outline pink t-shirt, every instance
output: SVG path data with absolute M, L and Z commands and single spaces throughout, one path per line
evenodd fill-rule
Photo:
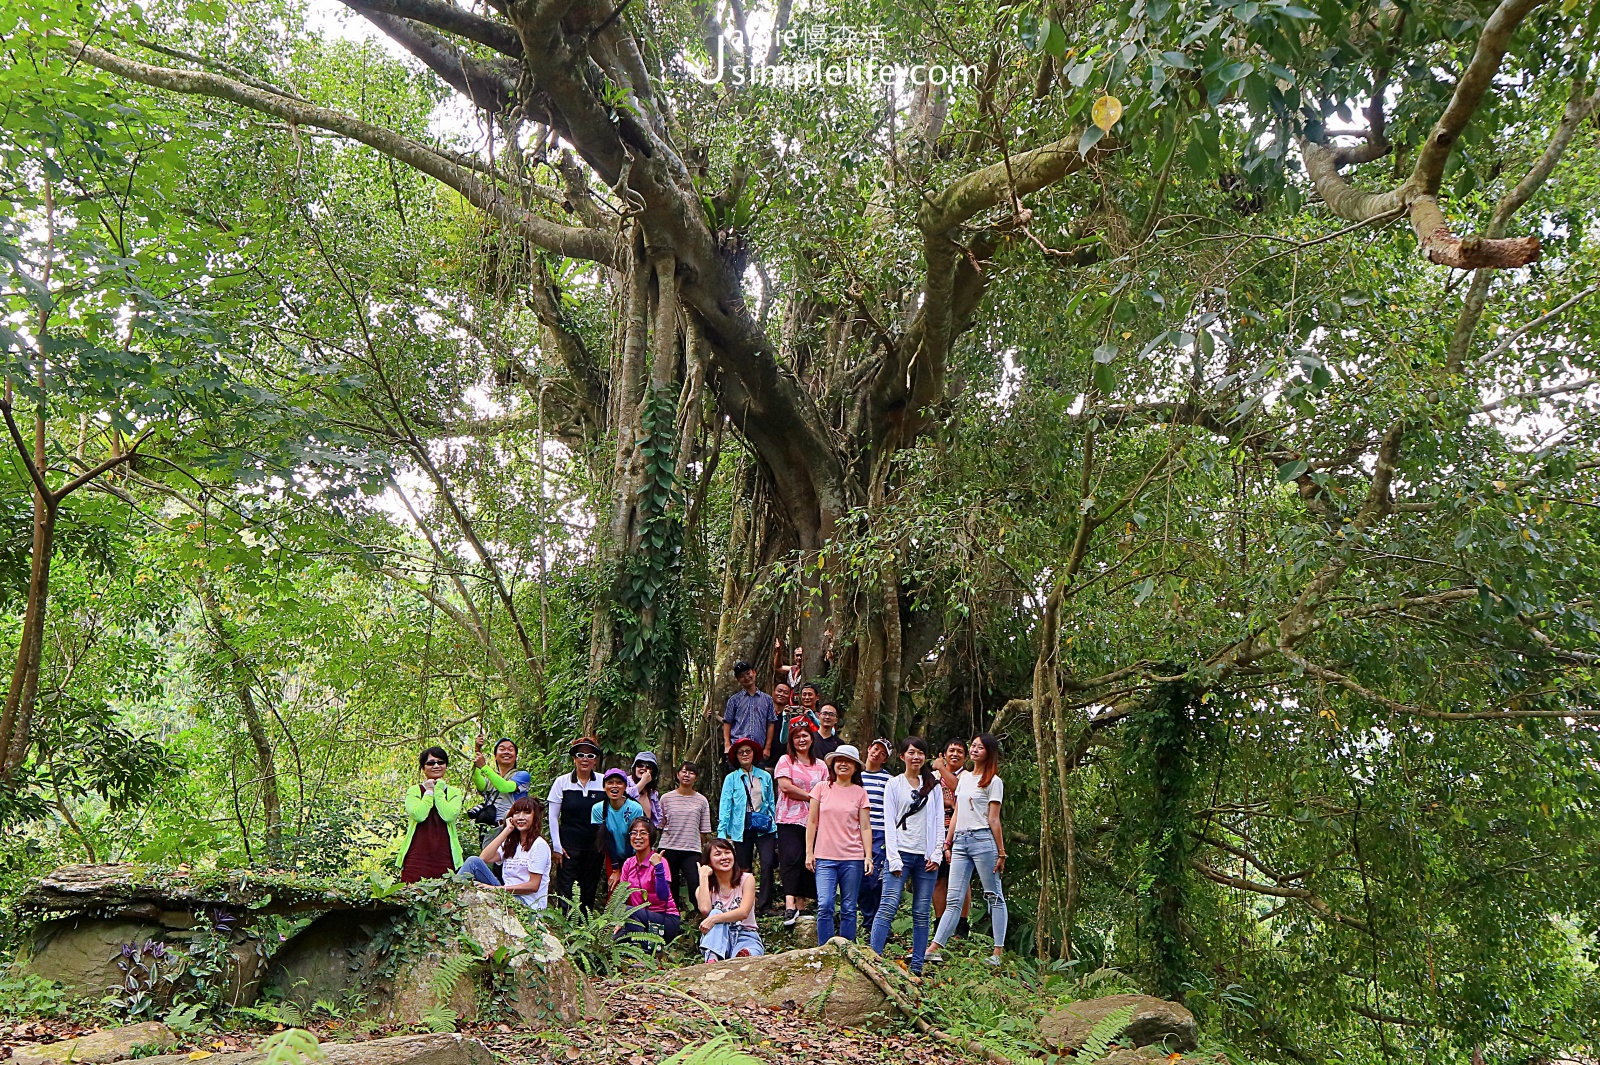
M 631 886 L 628 901 L 629 906 L 645 906 L 653 913 L 678 914 L 670 883 L 670 867 L 664 860 L 652 866 L 639 861 L 636 855 L 630 857 L 623 863 L 620 873 L 620 882 Z
M 780 757 L 774 771 L 774 778 L 789 778 L 794 785 L 809 794 L 817 784 L 827 778 L 827 766 L 822 760 L 816 759 L 809 765 L 793 760 L 786 754 Z M 777 804 L 777 817 L 779 824 L 804 825 L 808 818 L 810 804 L 783 794 L 780 789 Z
M 812 789 L 812 801 L 819 811 L 814 851 L 816 858 L 830 860 L 860 860 L 866 857 L 860 822 L 860 811 L 871 808 L 869 797 L 864 787 L 856 784 L 840 786 L 825 780 Z

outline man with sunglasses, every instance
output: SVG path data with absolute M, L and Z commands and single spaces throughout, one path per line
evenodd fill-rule
M 556 869 L 556 894 L 563 905 L 570 904 L 574 884 L 579 888 L 581 906 L 591 911 L 597 907 L 599 886 L 604 874 L 604 855 L 597 849 L 592 817 L 595 806 L 605 799 L 605 791 L 595 771 L 602 751 L 595 737 L 585 736 L 574 742 L 570 748 L 574 769 L 570 775 L 558 776 L 552 784 L 548 797 L 549 840 Z

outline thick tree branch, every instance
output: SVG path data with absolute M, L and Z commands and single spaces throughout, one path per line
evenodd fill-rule
M 1339 173 L 1341 166 L 1362 160 L 1358 154 L 1317 144 L 1302 136 L 1299 141 L 1308 174 L 1316 190 L 1334 213 L 1353 222 L 1407 214 L 1424 254 L 1435 263 L 1461 269 L 1493 269 L 1521 267 L 1538 259 L 1539 238 L 1459 237 L 1454 234 L 1436 201 L 1448 156 L 1492 83 L 1517 26 L 1543 0 L 1502 0 L 1485 24 L 1472 58 L 1458 80 L 1450 101 L 1426 141 L 1410 176 L 1399 188 L 1376 194 L 1355 189 Z
M 328 130 L 356 140 L 451 187 L 479 209 L 512 227 L 542 249 L 593 262 L 609 263 L 615 252 L 611 234 L 557 224 L 530 212 L 496 187 L 481 181 L 437 151 L 397 133 L 370 124 L 341 112 L 269 93 L 214 74 L 158 67 L 127 59 L 90 45 L 70 42 L 67 50 L 92 66 L 139 83 L 169 91 L 224 100 L 291 122 Z
M 1524 18 L 1544 0 L 1501 0 L 1486 22 L 1472 57 L 1459 79 L 1451 99 L 1423 146 L 1407 185 L 1426 195 L 1434 195 L 1438 192 L 1449 155 L 1456 142 L 1479 107 L 1495 76 L 1516 30 Z
M 404 47 L 478 108 L 495 115 L 506 115 L 517 101 L 516 66 L 508 61 L 492 64 L 472 57 L 442 35 L 420 24 L 352 2 L 350 6 Z M 540 114 L 531 117 L 544 122 L 547 116 Z
M 1581 79 L 1575 82 L 1561 118 L 1540 158 L 1524 177 L 1498 202 L 1484 235 L 1490 239 L 1503 237 L 1510 219 L 1542 185 L 1556 167 L 1582 122 L 1600 107 L 1600 90 L 1589 94 L 1587 81 Z M 1471 339 L 1485 308 L 1492 275 L 1487 272 L 1478 272 L 1474 277 L 1463 303 L 1448 349 L 1448 367 L 1457 372 L 1464 363 Z
M 1393 712 L 1432 720 L 1455 721 L 1490 720 L 1514 720 L 1526 718 L 1589 719 L 1600 718 L 1600 710 L 1565 709 L 1559 710 L 1519 710 L 1515 709 L 1461 712 L 1440 711 L 1404 703 L 1368 689 L 1353 679 L 1339 672 L 1309 661 L 1294 651 L 1280 647 L 1278 652 L 1307 674 L 1341 687 L 1364 699 L 1375 703 Z
M 1301 901 L 1320 916 L 1332 921 L 1370 934 L 1370 926 L 1365 922 L 1334 911 L 1325 901 L 1308 889 L 1269 885 L 1259 883 L 1225 873 L 1198 859 L 1192 859 L 1192 866 L 1207 878 L 1219 884 L 1258 894 Z
M 346 0 L 347 5 L 363 14 L 374 12 L 418 22 L 484 45 L 514 59 L 520 59 L 523 54 L 522 42 L 512 26 L 473 14 L 444 0 Z

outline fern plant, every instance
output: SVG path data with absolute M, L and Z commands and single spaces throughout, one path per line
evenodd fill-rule
M 453 1033 L 458 1029 L 459 1015 L 455 1009 L 447 1005 L 434 1004 L 422 1013 L 421 1020 L 430 1033 Z
M 687 1046 L 662 1061 L 659 1065 L 764 1065 L 761 1059 L 737 1049 L 735 1039 L 730 1034 L 724 1034 L 709 1042 L 698 1045 Z
M 234 1007 L 230 1014 L 253 1019 L 269 1025 L 283 1025 L 287 1030 L 301 1027 L 305 1018 L 299 1006 L 292 999 L 279 1002 L 263 1002 L 255 1006 L 246 1006 Z
M 551 930 L 561 941 L 569 958 L 587 975 L 596 976 L 614 972 L 629 964 L 652 964 L 654 959 L 651 951 L 663 944 L 662 938 L 656 933 L 635 933 L 619 938 L 618 934 L 629 920 L 644 907 L 628 905 L 626 892 L 614 891 L 604 909 L 589 912 L 578 906 L 575 896 L 570 907 L 553 907 L 546 911 L 545 919 Z
M 1097 1023 L 1074 1058 L 1074 1065 L 1089 1065 L 1106 1056 L 1108 1050 L 1118 1037 L 1126 1030 L 1134 1012 L 1134 1006 L 1128 1005 L 1119 1008 L 1108 1014 Z
M 325 1055 L 316 1036 L 307 1030 L 299 1028 L 289 1028 L 268 1038 L 260 1048 L 264 1056 L 264 1065 L 303 1065 L 307 1062 L 323 1060 Z
M 478 962 L 475 945 L 462 941 L 472 952 L 449 956 L 440 963 L 433 976 L 431 983 L 434 1001 L 431 1007 L 423 1013 L 422 1019 L 431 1032 L 452 1032 L 456 1030 L 460 1015 L 451 1005 L 456 989 L 463 978 L 467 977 Z M 469 989 L 476 1004 L 476 988 L 469 983 Z

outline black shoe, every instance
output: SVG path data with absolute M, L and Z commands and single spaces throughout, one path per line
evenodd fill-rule
M 795 909 L 785 909 L 782 926 L 786 928 L 793 928 L 797 921 L 799 915 L 799 911 Z

